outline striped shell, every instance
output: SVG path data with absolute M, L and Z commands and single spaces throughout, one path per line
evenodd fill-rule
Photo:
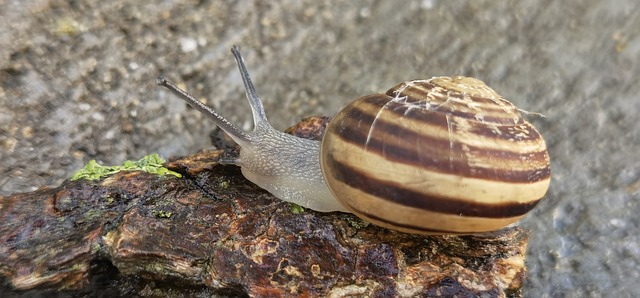
M 550 162 L 545 142 L 535 128 L 523 118 L 517 108 L 479 80 L 465 77 L 437 77 L 431 79 L 406 82 L 392 88 L 384 94 L 374 94 L 362 97 L 345 107 L 330 123 L 322 143 L 321 164 L 327 184 L 336 198 L 354 214 L 375 224 L 404 232 L 426 234 L 465 234 L 497 230 L 518 220 L 534 207 L 547 191 L 550 180 Z

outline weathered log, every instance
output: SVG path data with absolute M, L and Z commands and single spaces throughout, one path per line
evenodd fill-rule
M 528 233 L 517 226 L 492 233 L 468 236 L 419 236 L 405 234 L 366 224 L 352 215 L 339 213 L 320 213 L 309 210 L 300 212 L 244 179 L 237 167 L 217 164 L 223 150 L 198 153 L 166 164 L 167 168 L 181 173 L 184 177 L 164 176 L 138 171 L 122 171 L 103 179 L 67 181 L 58 187 L 0 198 L 0 273 L 4 280 L 4 291 L 27 293 L 65 290 L 73 294 L 110 293 L 114 295 L 165 296 L 220 293 L 235 296 L 400 296 L 518 296 L 527 271 L 524 264 Z

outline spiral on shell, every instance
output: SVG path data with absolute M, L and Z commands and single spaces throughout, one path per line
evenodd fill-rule
M 538 131 L 524 119 L 517 108 L 479 80 L 466 77 L 437 77 L 427 80 L 418 80 L 402 83 L 390 89 L 386 93 L 363 96 L 343 109 L 329 124 L 322 144 L 321 165 L 327 183 L 332 192 L 351 212 L 375 224 L 411 233 L 430 234 L 472 233 L 496 230 L 518 220 L 534 207 L 546 192 L 550 179 L 550 162 L 545 143 Z

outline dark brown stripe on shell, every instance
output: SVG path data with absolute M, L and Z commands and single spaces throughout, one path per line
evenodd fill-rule
M 364 212 L 355 208 L 352 205 L 348 204 L 351 209 L 356 210 L 357 213 L 365 217 L 378 222 L 386 224 L 391 226 L 413 231 L 417 233 L 436 234 L 468 234 L 472 231 L 463 232 L 435 229 L 428 228 L 421 226 L 399 223 L 392 221 L 388 219 L 379 217 L 370 213 Z
M 546 151 L 526 153 L 522 154 L 510 151 L 488 149 L 467 145 L 468 149 L 478 155 L 492 159 L 496 161 L 505 160 L 520 161 L 524 158 L 531 161 L 531 164 L 546 165 L 542 168 L 514 169 L 507 169 L 472 167 L 464 157 L 462 145 L 458 143 L 451 144 L 448 139 L 436 138 L 426 136 L 385 121 L 378 118 L 375 124 L 375 136 L 371 138 L 366 146 L 366 150 L 384 157 L 385 159 L 417 167 L 421 167 L 429 171 L 447 174 L 453 174 L 466 177 L 506 182 L 523 183 L 530 183 L 550 178 L 550 169 L 548 163 L 548 156 Z M 340 124 L 341 130 L 330 132 L 339 137 L 344 141 L 363 148 L 367 140 L 368 127 L 373 123 L 374 117 L 356 108 L 352 108 L 345 119 L 357 119 L 358 123 L 344 122 Z M 389 142 L 382 142 L 385 138 L 389 139 L 394 138 L 407 144 L 423 144 L 423 151 L 394 145 Z M 452 159 L 442 157 L 440 151 L 452 155 Z M 366 124 L 366 126 L 359 126 L 358 124 Z
M 428 196 L 422 193 L 407 189 L 392 182 L 385 181 L 374 178 L 361 171 L 352 168 L 328 156 L 326 162 L 331 169 L 335 179 L 349 186 L 382 199 L 396 203 L 400 205 L 447 214 L 473 217 L 496 218 L 507 218 L 511 217 L 522 216 L 535 207 L 539 200 L 535 200 L 525 203 L 504 203 L 496 204 L 461 201 L 448 198 L 432 196 Z M 360 210 L 355 209 L 360 213 L 365 213 Z
M 398 116 L 436 126 L 447 128 L 447 114 L 440 111 L 435 112 L 425 109 L 417 109 L 413 106 L 399 102 L 389 102 L 390 98 L 380 95 L 370 95 L 362 98 L 362 102 L 375 106 L 376 111 L 383 109 Z M 497 124 L 498 120 L 485 117 L 485 121 L 476 121 L 475 117 L 465 118 L 470 120 L 472 124 L 470 132 L 479 134 L 484 136 L 505 139 L 515 139 L 525 141 L 532 141 L 540 138 L 539 133 L 528 123 L 523 120 L 516 125 L 508 124 L 510 125 Z M 365 117 L 363 123 L 371 123 L 375 119 L 375 115 L 371 115 L 359 109 L 357 109 L 349 114 Z M 522 136 L 517 134 L 511 129 L 521 125 L 528 125 L 535 133 L 529 134 Z M 449 118 L 456 117 L 458 115 L 450 114 Z M 493 128 L 486 123 L 494 123 Z M 350 105 L 353 107 L 358 105 Z
M 506 140 L 521 141 L 526 142 L 542 138 L 539 133 L 529 122 L 525 122 L 516 126 L 502 126 L 492 127 L 481 125 L 476 125 L 471 127 L 468 131 L 470 133 L 488 138 L 498 138 Z M 522 133 L 524 130 L 525 134 Z
M 458 111 L 450 113 L 442 108 L 436 111 L 428 109 L 423 106 L 409 103 L 399 102 L 389 102 L 393 99 L 381 94 L 376 94 L 367 96 L 361 98 L 360 104 L 369 104 L 375 107 L 376 110 L 384 109 L 385 112 L 390 112 L 399 117 L 422 122 L 432 125 L 446 127 L 447 123 L 447 116 L 451 119 L 455 117 L 460 117 L 466 119 L 475 126 L 485 126 L 492 125 L 503 132 L 507 128 L 516 125 L 520 125 L 524 123 L 522 116 L 516 122 L 511 118 L 501 118 L 484 115 L 482 122 L 476 118 L 477 114 L 472 112 L 464 112 Z M 533 135 L 531 139 L 536 138 Z

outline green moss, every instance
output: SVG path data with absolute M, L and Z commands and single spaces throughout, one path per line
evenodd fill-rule
M 85 166 L 85 167 L 75 172 L 71 179 L 72 181 L 80 179 L 95 180 L 123 171 L 142 171 L 155 174 L 162 176 L 167 175 L 173 175 L 181 179 L 181 174 L 170 170 L 164 167 L 165 160 L 155 153 L 146 156 L 137 161 L 126 160 L 121 166 L 104 166 L 99 164 L 94 160 L 90 160 Z
M 107 194 L 106 196 L 102 197 L 102 198 L 104 201 L 106 205 L 110 205 L 114 203 L 115 201 L 114 197 L 110 196 L 112 195 Z
M 169 212 L 161 210 L 156 212 L 156 217 L 161 218 L 170 218 L 172 216 L 172 212 Z
M 225 181 L 220 182 L 219 186 L 221 189 L 225 189 L 229 187 L 230 186 L 230 182 L 227 180 L 223 180 Z
M 168 273 L 166 267 L 159 263 L 149 263 L 144 266 L 144 268 L 147 272 L 163 274 L 164 275 Z
M 91 246 L 91 251 L 92 253 L 96 253 L 100 251 L 101 250 L 101 246 L 100 243 L 93 243 Z
M 299 214 L 304 213 L 305 210 L 304 207 L 303 207 L 299 205 L 294 203 L 290 203 L 290 209 L 293 214 Z
M 370 225 L 370 223 L 363 220 L 355 216 L 350 216 L 347 219 L 347 223 L 348 221 L 349 225 L 357 229 L 361 229 L 366 227 Z
M 89 210 L 83 214 L 84 216 L 83 220 L 89 222 L 93 222 L 93 221 L 101 216 L 102 216 L 102 212 L 98 212 L 100 211 L 93 209 L 91 209 Z

